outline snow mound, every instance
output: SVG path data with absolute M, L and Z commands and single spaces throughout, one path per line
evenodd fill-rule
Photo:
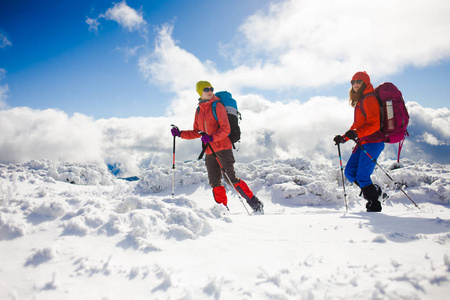
M 115 183 L 116 179 L 108 170 L 106 166 L 107 165 L 101 166 L 95 164 L 81 163 L 71 163 L 65 162 L 61 163 L 57 163 L 44 159 L 39 160 L 32 160 L 27 163 L 4 166 L 6 165 L 0 165 L 0 178 L 24 181 L 29 181 L 33 183 L 37 180 L 41 180 L 47 182 L 61 181 L 79 185 L 111 185 Z
M 177 163 L 175 170 L 165 165 L 151 166 L 150 169 L 141 174 L 140 179 L 134 191 L 138 194 L 145 194 L 162 192 L 171 189 L 172 185 L 172 177 L 174 173 L 175 186 L 187 186 L 203 182 L 207 182 L 208 178 L 204 161 L 192 161 L 181 164 Z
M 426 202 L 434 202 L 444 204 L 450 204 L 450 165 L 445 165 L 434 163 L 428 163 L 421 161 L 417 162 L 407 159 L 402 159 L 401 164 L 394 161 L 388 161 L 380 163 L 382 170 L 377 166 L 372 177 L 374 181 L 378 183 L 384 190 L 392 190 L 390 200 L 404 198 L 404 194 L 398 189 L 398 184 L 415 200 Z M 389 179 L 384 172 L 388 173 L 394 181 Z
M 91 235 L 124 236 L 118 246 L 125 249 L 131 248 L 148 252 L 158 250 L 154 243 L 155 239 L 173 239 L 177 240 L 194 239 L 209 234 L 212 229 L 208 220 L 222 218 L 211 211 L 200 208 L 195 202 L 185 197 L 162 198 L 133 195 L 133 183 L 117 180 L 88 165 L 78 164 L 69 164 L 55 165 L 47 161 L 33 161 L 22 165 L 0 166 L 1 181 L 0 186 L 2 205 L 0 209 L 0 240 L 10 240 L 36 233 L 42 224 L 53 224 L 61 236 L 69 236 L 82 237 Z M 96 186 L 85 185 L 76 190 L 72 190 L 73 185 L 64 180 L 69 176 L 84 180 L 83 184 L 96 183 Z M 59 183 L 48 180 L 49 175 L 61 179 Z M 31 185 L 35 190 L 20 189 L 23 184 Z M 30 264 L 36 264 L 34 258 Z M 109 186 L 114 181 L 116 186 Z M 107 185 L 98 185 L 101 182 Z
M 243 179 L 256 191 L 260 189 L 271 189 L 272 199 L 282 199 L 274 202 L 292 205 L 307 205 L 311 206 L 344 205 L 344 196 L 342 190 L 342 179 L 339 165 L 329 166 L 308 161 L 302 158 L 284 159 L 267 159 L 259 160 L 249 163 L 235 163 L 236 174 Z M 377 166 L 372 177 L 373 181 L 381 186 L 384 191 L 389 191 L 391 202 L 405 197 L 396 184 L 397 183 L 419 201 L 431 201 L 439 203 L 450 203 L 450 189 L 449 184 L 450 169 L 448 165 L 434 164 L 403 159 L 401 164 L 394 161 L 386 161 L 380 163 L 381 168 Z M 142 174 L 134 190 L 135 195 L 143 195 L 164 192 L 172 189 L 172 173 L 174 171 L 175 187 L 179 188 L 200 183 L 206 184 L 208 180 L 204 161 L 191 161 L 183 163 L 178 163 L 175 170 L 166 165 L 152 166 Z M 347 189 L 351 191 L 347 200 L 351 203 L 359 200 L 358 193 L 359 188 L 355 186 L 348 186 Z M 389 174 L 395 181 L 390 180 L 385 174 L 383 170 Z M 427 193 L 427 198 L 422 197 L 425 189 Z

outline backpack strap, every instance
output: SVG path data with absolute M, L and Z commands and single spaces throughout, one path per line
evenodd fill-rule
M 227 109 L 221 99 L 219 98 L 220 99 L 212 103 L 212 109 L 213 115 L 216 120 L 217 122 L 218 120 L 216 109 L 218 101 L 220 103 Z M 236 149 L 236 147 L 234 143 L 232 143 L 232 146 L 235 151 Z M 239 114 L 239 118 L 240 117 L 240 113 L 236 110 L 236 114 Z M 227 113 L 228 115 L 228 110 Z M 231 128 L 231 125 L 230 126 Z
M 206 145 L 202 143 L 202 150 L 198 158 L 198 160 L 202 159 L 204 155 L 206 149 Z
M 399 142 L 398 157 L 397 161 L 399 164 L 400 155 L 401 151 L 405 138 L 403 138 L 403 140 Z
M 403 144 L 407 135 L 409 138 L 409 134 L 407 130 L 405 131 L 405 135 L 401 141 L 399 141 L 398 157 L 397 161 L 399 164 L 400 156 Z
M 214 101 L 212 104 L 212 109 L 213 115 L 216 120 L 217 121 L 218 121 L 217 112 L 216 113 L 217 102 L 219 101 Z
M 214 101 L 212 104 L 212 109 L 213 115 L 216 121 L 218 121 L 217 112 L 216 113 L 217 102 L 219 102 L 219 99 L 218 101 Z M 197 107 L 197 115 L 199 112 L 199 108 L 201 107 Z

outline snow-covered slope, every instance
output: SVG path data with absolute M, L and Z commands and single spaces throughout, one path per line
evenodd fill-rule
M 137 182 L 118 180 L 108 173 L 107 168 L 86 164 L 55 163 L 47 160 L 32 161 L 18 165 L 0 165 L 0 299 L 325 299 L 436 299 L 450 293 L 450 166 L 403 160 L 401 165 L 388 161 L 380 165 L 399 182 L 421 209 L 416 208 L 377 167 L 373 177 L 391 196 L 383 205 L 383 213 L 368 213 L 364 211 L 365 201 L 359 197 L 359 190 L 353 186 L 347 186 L 349 210 L 345 210 L 340 170 L 297 158 L 288 160 L 261 160 L 246 164 L 236 163 L 237 174 L 247 182 L 265 204 L 265 215 L 249 216 L 233 190 L 228 189 L 230 212 L 215 204 L 208 185 L 204 163 L 200 161 L 177 163 L 175 197 L 171 195 L 173 169 L 168 166 L 153 166 L 142 174 Z

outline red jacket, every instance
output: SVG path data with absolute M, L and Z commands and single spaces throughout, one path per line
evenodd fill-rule
M 217 103 L 216 108 L 216 113 L 218 120 L 215 119 L 212 110 L 212 103 L 220 99 L 214 95 L 212 99 L 204 102 L 199 102 L 199 108 L 196 110 L 193 130 L 180 131 L 180 137 L 184 139 L 195 139 L 202 136 L 197 132 L 202 131 L 211 136 L 214 141 L 210 143 L 215 152 L 227 149 L 232 149 L 232 144 L 228 136 L 231 131 L 226 110 L 224 106 L 220 103 Z M 212 154 L 211 150 L 208 147 L 205 151 L 206 154 Z
M 379 140 L 374 136 L 378 136 L 380 128 L 380 108 L 379 103 L 375 95 L 372 94 L 367 96 L 366 95 L 375 92 L 373 87 L 370 83 L 366 88 L 364 92 L 365 97 L 363 101 L 358 102 L 355 108 L 354 115 L 354 122 L 350 129 L 355 130 L 362 144 L 369 142 L 378 142 L 383 140 Z M 361 102 L 363 105 L 363 109 L 361 109 Z

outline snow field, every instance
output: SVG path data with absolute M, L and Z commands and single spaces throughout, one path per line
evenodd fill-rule
M 203 161 L 177 162 L 175 198 L 171 196 L 172 166 L 153 166 L 143 173 L 137 183 L 118 180 L 101 167 L 85 164 L 60 164 L 45 160 L 34 161 L 19 165 L 0 165 L 0 253 L 2 260 L 0 267 L 0 299 L 9 299 L 325 299 L 437 299 L 450 292 L 450 252 L 448 246 L 450 238 L 450 166 L 404 160 L 401 165 L 389 161 L 381 164 L 419 205 L 419 210 L 376 169 L 374 179 L 390 196 L 383 205 L 383 213 L 368 213 L 364 211 L 365 201 L 358 196 L 358 188 L 347 185 L 349 212 L 345 211 L 339 167 L 315 164 L 299 158 L 288 160 L 262 160 L 247 164 L 236 164 L 236 170 L 265 204 L 265 215 L 248 215 L 233 190 L 228 188 L 230 212 L 215 204 L 209 187 Z

